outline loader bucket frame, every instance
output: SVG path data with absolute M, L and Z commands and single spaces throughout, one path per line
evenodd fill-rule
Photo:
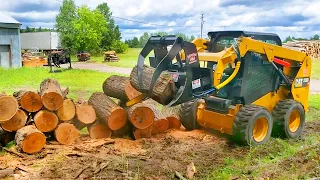
M 185 78 L 178 88 L 177 92 L 174 97 L 172 101 L 163 105 L 172 106 L 177 105 L 188 101 L 193 99 L 193 93 L 192 82 L 194 79 L 193 69 L 199 69 L 200 67 L 196 46 L 192 43 L 184 41 L 181 37 L 171 36 L 167 36 L 163 37 L 159 36 L 153 36 L 149 38 L 147 43 L 140 53 L 137 66 L 137 70 L 139 85 L 142 91 L 151 93 L 156 82 L 159 77 L 163 71 L 169 71 L 174 78 L 176 83 L 178 81 L 179 75 L 185 76 Z M 150 57 L 150 62 L 151 66 L 155 67 L 155 71 L 152 78 L 151 82 L 150 89 L 146 89 L 146 87 L 143 87 L 142 78 L 142 72 L 145 59 L 149 54 L 153 49 L 155 57 Z M 180 57 L 181 50 L 183 50 L 185 54 L 185 60 L 183 63 Z M 173 63 L 174 58 L 176 57 L 177 63 Z M 172 46 L 168 52 L 167 46 L 171 46 Z M 151 94 L 148 95 L 152 98 Z

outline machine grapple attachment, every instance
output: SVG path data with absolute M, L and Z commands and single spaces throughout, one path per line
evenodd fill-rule
M 165 105 L 170 106 L 174 106 L 186 102 L 195 98 L 209 93 L 213 91 L 212 84 L 212 70 L 208 68 L 201 68 L 199 62 L 196 46 L 192 43 L 184 41 L 181 37 L 171 36 L 153 36 L 149 38 L 147 43 L 140 53 L 137 66 L 138 72 L 139 85 L 144 93 L 152 91 L 157 80 L 162 72 L 165 71 L 169 72 L 172 76 L 174 80 L 176 88 L 176 92 L 172 101 Z M 150 89 L 146 89 L 143 85 L 142 80 L 142 74 L 144 62 L 145 58 L 149 55 L 151 51 L 154 51 L 154 57 L 149 57 L 150 65 L 155 68 L 155 70 L 151 82 Z M 181 61 L 180 53 L 185 53 L 185 59 Z

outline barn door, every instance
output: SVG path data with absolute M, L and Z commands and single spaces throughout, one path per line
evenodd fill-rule
M 10 46 L 8 45 L 0 45 L 0 66 L 3 67 L 10 67 Z

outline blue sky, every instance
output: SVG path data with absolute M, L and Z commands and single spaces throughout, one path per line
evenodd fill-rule
M 200 36 L 200 17 L 203 12 L 205 21 L 204 28 L 204 34 L 210 31 L 221 30 L 243 30 L 265 32 L 273 32 L 279 34 L 281 38 L 291 35 L 297 37 L 309 37 L 315 34 L 320 34 L 320 0 L 314 0 L 234 0 L 146 0 L 75 0 L 77 6 L 86 5 L 93 9 L 100 3 L 107 2 L 112 10 L 114 16 L 147 23 L 145 24 L 118 19 L 114 19 L 121 29 L 123 40 L 142 35 L 144 31 L 149 33 L 161 31 L 166 31 L 170 33 L 179 32 L 189 35 Z M 62 0 L 2 0 L 0 6 L 0 11 L 7 13 L 22 23 L 23 27 L 27 26 L 34 27 L 46 27 L 50 28 L 54 27 L 55 17 L 58 12 Z

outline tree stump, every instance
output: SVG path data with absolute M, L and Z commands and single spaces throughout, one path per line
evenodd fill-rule
M 58 142 L 64 145 L 69 145 L 73 143 L 78 137 L 79 139 L 80 134 L 79 130 L 72 124 L 68 123 L 63 123 L 59 124 L 55 131 L 55 137 Z
M 28 125 L 18 130 L 16 134 L 15 139 L 17 146 L 16 146 L 18 150 L 29 154 L 33 154 L 39 152 L 45 146 L 46 142 L 46 138 L 44 134 L 38 130 L 35 126 L 31 125 Z
M 143 71 L 142 74 L 142 87 L 140 87 L 138 79 L 137 69 L 136 65 L 131 72 L 130 77 L 130 81 L 132 86 L 136 89 L 142 93 L 145 88 L 148 92 L 145 93 L 151 94 L 153 99 L 160 103 L 165 105 L 169 103 L 173 99 L 176 89 L 173 78 L 169 72 L 162 72 L 155 84 L 151 93 L 149 92 L 152 78 L 154 73 L 155 69 L 149 66 L 144 65 Z
M 60 85 L 57 80 L 53 79 L 46 79 L 41 83 L 40 88 L 40 94 L 42 101 L 43 105 L 49 110 L 54 111 L 58 110 L 63 104 L 63 100 L 64 98 L 61 89 Z
M 25 126 L 26 122 L 27 122 L 28 116 L 23 110 L 19 109 L 15 115 L 9 120 L 1 124 L 2 129 L 4 129 L 6 131 L 13 132 L 11 131 L 16 131 Z
M 127 122 L 127 114 L 125 110 L 119 106 L 110 98 L 103 93 L 93 93 L 88 102 L 93 107 L 96 112 L 96 113 L 98 120 L 102 121 L 102 123 L 106 123 L 108 127 L 112 130 L 117 130 L 124 126 Z
M 72 117 L 73 119 L 76 113 L 76 110 L 74 102 L 70 99 L 66 99 L 63 101 L 63 105 L 57 110 L 57 115 L 59 119 L 59 120 L 64 121 L 68 121 L 72 119 Z
M 34 117 L 34 122 L 37 128 L 42 132 L 50 132 L 54 130 L 57 126 L 59 121 L 58 117 L 52 112 L 45 110 L 40 110 Z
M 145 129 L 149 127 L 153 124 L 154 120 L 154 113 L 148 104 L 140 103 L 138 103 L 134 105 L 126 108 L 128 113 L 129 119 L 129 120 L 132 124 L 132 125 L 138 129 Z
M 15 92 L 13 95 L 17 100 L 20 106 L 20 107 L 29 112 L 36 112 L 40 110 L 42 108 L 43 104 L 41 100 L 41 99 L 40 95 L 34 92 L 30 91 L 26 91 L 20 90 L 22 91 Z
M 106 125 L 102 123 L 97 121 L 98 122 L 96 122 L 91 125 L 87 126 L 90 137 L 94 139 L 106 138 L 110 138 L 112 134 L 112 132 L 108 126 L 106 126 Z
M 2 95 L 1 93 L 0 98 L 0 123 L 6 122 L 7 121 L 11 119 L 16 113 L 18 111 L 19 107 L 17 100 L 12 96 Z

